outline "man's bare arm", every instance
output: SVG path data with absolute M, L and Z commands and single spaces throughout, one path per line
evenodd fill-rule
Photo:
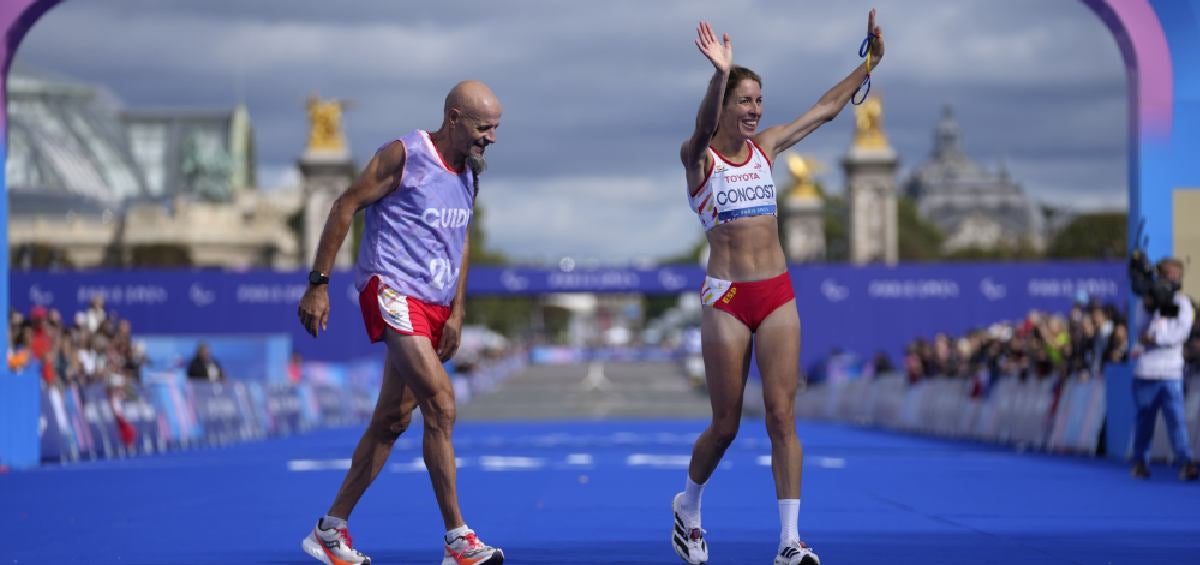
M 452 301 L 450 315 L 443 326 L 442 336 L 439 343 L 435 344 L 437 356 L 444 362 L 452 358 L 459 348 L 461 341 L 461 330 L 465 314 L 466 279 L 469 261 L 469 235 L 464 244 L 463 255 L 455 295 Z
M 338 250 L 343 243 L 353 221 L 354 214 L 360 209 L 386 196 L 399 182 L 406 156 L 403 143 L 396 141 L 381 149 L 370 161 L 356 180 L 334 201 L 320 238 L 313 264 L 313 270 L 328 274 L 332 269 Z
M 463 254 L 460 272 L 457 284 L 456 293 L 452 303 L 451 316 L 456 316 L 461 319 L 465 314 L 465 302 L 469 261 L 470 242 L 469 233 L 464 242 Z
M 405 160 L 405 151 L 402 143 L 394 142 L 376 153 L 360 175 L 333 203 L 319 241 L 312 269 L 326 274 L 330 273 L 338 250 L 343 243 L 357 210 L 382 198 L 400 182 Z M 319 331 L 327 328 L 330 310 L 327 285 L 310 285 L 301 299 L 298 310 L 300 322 L 311 335 L 316 337 Z

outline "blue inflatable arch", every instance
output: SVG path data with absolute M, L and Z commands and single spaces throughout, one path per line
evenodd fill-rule
M 1151 258 L 1173 253 L 1172 198 L 1174 191 L 1188 187 L 1200 188 L 1200 167 L 1194 166 L 1195 153 L 1200 146 L 1200 57 L 1200 0 L 1080 0 L 1105 23 L 1119 45 L 1127 72 L 1129 111 L 1129 192 L 1130 242 L 1139 217 L 1145 220 Z M 4 61 L 0 105 L 6 107 L 7 79 L 13 55 L 26 34 L 45 13 L 64 0 L 8 0 L 0 4 L 0 25 L 6 29 L 2 55 Z M 8 275 L 9 257 L 6 229 L 0 235 L 0 293 L 6 307 L 9 303 Z M 6 157 L 7 126 L 5 113 L 0 114 L 0 159 Z M 7 219 L 7 197 L 0 199 L 0 218 Z M 0 168 L 0 186 L 8 187 Z

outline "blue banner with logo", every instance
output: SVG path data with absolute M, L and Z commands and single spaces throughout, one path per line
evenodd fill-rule
M 827 356 L 834 347 L 855 352 L 864 360 L 879 350 L 887 351 L 897 363 L 905 344 L 913 338 L 943 332 L 955 335 L 999 321 L 1022 318 L 1030 309 L 1065 313 L 1078 298 L 1126 305 L 1127 287 L 1124 263 L 1113 262 L 915 264 L 896 266 L 801 265 L 791 268 L 803 329 L 802 357 L 806 363 Z M 331 314 L 328 331 L 317 340 L 306 334 L 298 323 L 297 306 L 307 286 L 304 273 L 267 271 L 90 271 L 86 272 L 12 272 L 10 283 L 10 304 L 23 312 L 36 304 L 59 309 L 66 320 L 87 307 L 92 296 L 103 296 L 107 307 L 132 323 L 135 335 L 220 335 L 283 334 L 306 361 L 342 361 L 382 355 L 367 340 L 350 272 L 335 272 L 330 283 Z M 568 292 L 666 294 L 698 292 L 705 275 L 700 266 L 670 266 L 651 268 L 558 269 L 478 266 L 470 269 L 468 291 L 472 295 L 531 295 Z
M 940 331 L 956 337 L 999 321 L 1023 319 L 1030 310 L 1066 314 L 1076 300 L 1127 305 L 1128 286 L 1123 262 L 1063 262 L 1059 263 L 973 263 L 957 265 L 907 265 L 891 267 L 809 266 L 793 268 L 792 273 L 802 325 L 802 359 L 811 360 L 825 357 L 836 347 L 857 353 L 864 361 L 880 349 L 888 353 L 897 367 L 906 344 L 918 337 L 930 338 Z
M 569 270 L 557 269 L 508 267 L 472 267 L 469 272 L 467 292 L 483 294 L 514 294 L 527 295 L 570 292 L 667 294 L 698 290 L 704 281 L 704 270 L 698 266 L 666 266 L 647 268 L 573 268 Z

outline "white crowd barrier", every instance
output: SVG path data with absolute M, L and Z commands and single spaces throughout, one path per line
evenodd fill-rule
M 1023 448 L 1070 452 L 1093 453 L 1098 447 L 1105 417 L 1105 392 L 1103 379 L 1070 378 L 1060 383 L 1054 379 L 1032 379 L 1003 378 L 979 391 L 972 380 L 933 378 L 909 385 L 902 375 L 887 375 L 872 379 L 856 379 L 812 386 L 797 395 L 796 416 L 808 419 L 838 421 L 915 433 L 1009 444 Z M 1200 411 L 1200 399 L 1193 399 L 1192 415 Z

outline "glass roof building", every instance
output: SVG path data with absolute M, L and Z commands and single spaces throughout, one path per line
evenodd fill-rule
M 231 202 L 234 191 L 254 187 L 256 166 L 252 130 L 247 110 L 242 104 L 228 110 L 123 110 L 112 94 L 99 87 L 14 69 L 8 79 L 8 113 L 9 133 L 6 172 L 12 216 L 57 216 L 65 214 L 99 214 L 122 209 L 132 202 L 162 200 L 181 195 L 209 202 Z
M 292 268 L 298 261 L 299 240 L 289 221 L 301 205 L 300 194 L 262 193 L 257 190 L 254 139 L 248 112 L 243 104 L 226 110 L 123 109 L 111 92 L 96 86 L 15 68 L 8 77 L 8 153 L 5 165 L 9 202 L 8 233 L 12 265 L 17 268 L 134 267 L 251 267 Z
M 8 156 L 5 164 L 11 216 L 79 214 L 98 214 L 121 207 L 125 201 L 148 196 L 147 187 L 140 168 L 131 151 L 115 99 L 108 92 L 93 86 L 24 73 L 14 70 L 8 78 Z

